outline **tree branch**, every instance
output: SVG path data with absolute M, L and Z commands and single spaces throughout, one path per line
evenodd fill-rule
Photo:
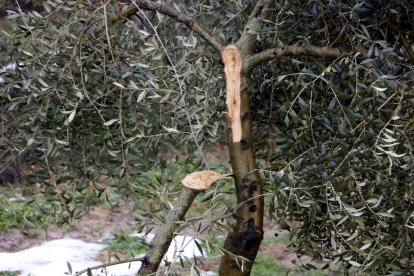
M 168 16 L 176 21 L 184 24 L 190 29 L 199 35 L 209 44 L 219 52 L 221 52 L 221 49 L 225 46 L 222 40 L 211 32 L 204 26 L 195 19 L 187 15 L 182 13 L 177 10 L 166 5 L 160 1 L 155 2 L 148 0 L 136 0 L 133 2 L 134 6 L 130 7 L 127 11 L 129 13 L 138 11 L 138 7 L 148 10 L 157 11 L 163 14 Z
M 261 63 L 282 57 L 287 56 L 297 56 L 301 55 L 306 56 L 310 56 L 326 58 L 336 58 L 341 56 L 346 55 L 346 52 L 333 48 L 329 47 L 322 47 L 310 45 L 298 46 L 300 45 L 290 45 L 292 46 L 287 46 L 269 49 L 263 51 L 252 56 L 247 57 L 243 65 L 243 73 L 249 72 L 255 67 Z
M 252 54 L 255 44 L 257 40 L 257 35 L 260 31 L 262 27 L 264 20 L 267 19 L 270 14 L 270 6 L 273 1 L 269 0 L 258 0 L 249 18 L 248 22 L 247 22 L 239 40 L 237 41 L 236 46 L 240 49 L 242 57 Z
M 265 19 L 266 18 L 269 11 L 269 9 L 268 8 L 271 1 L 269 0 L 259 0 L 256 4 L 250 16 L 251 19 L 260 17 L 263 19 Z
M 117 261 L 103 264 L 92 267 L 76 272 L 74 276 L 79 276 L 92 270 L 124 263 L 140 261 L 142 264 L 140 269 L 137 275 L 151 275 L 155 274 L 163 257 L 168 250 L 175 233 L 197 194 L 206 190 L 213 184 L 223 178 L 230 176 L 230 174 L 221 174 L 214 171 L 206 170 L 189 174 L 181 181 L 182 189 L 179 197 L 175 202 L 172 210 L 168 214 L 165 219 L 165 223 L 160 226 L 151 242 L 148 245 L 144 240 L 140 242 L 150 247 L 147 254 L 143 257 Z
M 141 267 L 137 275 L 155 275 L 156 272 L 165 254 L 168 250 L 174 235 L 197 194 L 208 189 L 213 183 L 230 175 L 223 175 L 214 171 L 207 171 L 209 170 L 192 173 L 186 176 L 181 182 L 183 184 L 179 198 L 174 203 L 172 210 L 170 210 L 165 219 L 165 222 L 157 229 L 156 233 L 149 246 L 149 250 L 143 259 Z
M 279 26 L 283 24 L 283 23 L 280 22 L 280 18 L 288 9 L 291 3 L 289 0 L 284 0 L 284 2 L 279 9 L 279 11 L 276 16 L 275 25 L 274 43 L 275 45 L 277 39 L 278 41 L 279 39 Z M 280 44 L 282 44 L 281 41 Z
M 153 239 L 150 244 L 150 248 L 148 252 L 145 256 L 142 262 L 142 265 L 137 275 L 147 275 L 154 274 L 157 270 L 174 237 L 176 231 L 184 217 L 187 211 L 191 205 L 195 197 L 198 193 L 198 191 L 193 190 L 183 187 L 180 194 L 179 198 L 175 202 L 172 210 L 168 214 L 164 222 L 158 229 Z
M 109 20 L 111 24 L 113 24 L 119 22 L 119 21 L 124 22 L 130 17 L 133 15 L 137 12 L 137 10 L 135 6 L 132 6 L 130 7 L 124 11 L 117 13 L 115 17 L 109 17 Z
M 120 264 L 132 262 L 143 261 L 143 258 L 141 257 L 139 258 L 134 258 L 125 260 L 121 260 L 112 262 L 110 262 L 85 269 L 75 273 L 74 276 L 79 276 L 90 271 L 95 270 L 100 268 L 112 266 Z

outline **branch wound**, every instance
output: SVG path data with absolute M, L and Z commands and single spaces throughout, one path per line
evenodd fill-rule
M 227 93 L 226 102 L 228 110 L 228 116 L 230 120 L 231 125 L 233 142 L 238 142 L 242 139 L 241 116 L 241 99 L 240 95 L 241 77 L 241 72 L 242 62 L 241 57 L 239 51 L 235 45 L 229 45 L 224 48 L 222 52 L 222 59 L 224 64 L 224 68 L 226 79 Z

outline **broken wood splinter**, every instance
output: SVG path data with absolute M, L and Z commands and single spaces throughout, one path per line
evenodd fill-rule
M 231 125 L 233 142 L 235 143 L 240 141 L 242 138 L 241 115 L 241 98 L 240 94 L 241 78 L 241 72 L 242 62 L 240 53 L 238 49 L 235 45 L 229 45 L 223 48 L 222 55 L 222 59 L 224 64 L 224 68 L 226 79 L 227 94 L 226 101 L 227 106 L 228 110 L 228 116 L 230 120 Z

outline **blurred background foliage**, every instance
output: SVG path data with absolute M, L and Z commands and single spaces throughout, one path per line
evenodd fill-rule
M 205 168 L 227 170 L 226 164 L 212 164 L 204 157 L 219 142 L 225 140 L 225 127 L 222 115 L 225 110 L 225 85 L 219 56 L 203 41 L 184 26 L 158 13 L 142 11 L 128 18 L 116 17 L 134 1 L 49 1 L 6 1 L 2 10 L 10 16 L 2 19 L 0 34 L 1 70 L 0 99 L 0 164 L 4 179 L 21 178 L 45 195 L 48 201 L 66 207 L 61 219 L 79 216 L 112 186 L 123 199 L 146 198 L 155 206 L 139 205 L 152 213 L 140 219 L 146 223 L 158 212 L 165 212 L 184 173 Z M 402 274 L 414 270 L 413 127 L 413 42 L 414 2 L 409 0 L 311 1 L 275 1 L 272 17 L 257 36 L 256 52 L 274 47 L 296 44 L 306 47 L 311 44 L 339 48 L 350 54 L 336 60 L 307 57 L 283 58 L 258 66 L 252 73 L 251 102 L 257 156 L 270 218 L 290 232 L 300 254 L 308 254 L 318 260 L 341 262 L 351 271 L 379 274 Z M 170 6 L 198 19 L 228 43 L 236 42 L 255 1 L 181 0 L 167 2 Z M 230 218 L 233 206 L 222 201 L 222 193 L 232 193 L 230 185 L 220 185 L 204 198 L 210 207 L 220 205 L 204 217 L 224 228 L 228 225 L 219 219 Z

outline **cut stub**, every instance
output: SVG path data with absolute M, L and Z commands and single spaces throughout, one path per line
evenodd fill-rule
M 209 170 L 205 170 L 203 171 L 194 172 L 190 174 L 189 174 L 184 178 L 181 180 L 181 184 L 186 187 L 192 190 L 199 191 L 203 191 L 207 190 L 210 186 L 219 180 L 230 175 L 231 174 L 221 174 L 215 171 Z

